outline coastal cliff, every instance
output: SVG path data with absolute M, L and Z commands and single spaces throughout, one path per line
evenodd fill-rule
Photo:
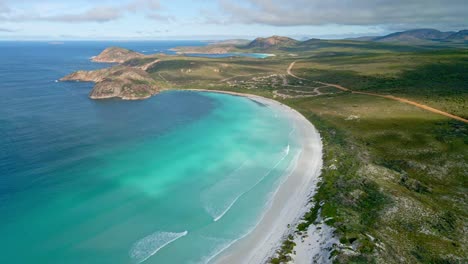
M 158 93 L 160 90 L 154 81 L 146 71 L 136 68 L 118 66 L 110 69 L 91 71 L 78 71 L 62 78 L 61 81 L 83 81 L 97 83 L 89 95 L 91 99 L 97 99 L 120 98 L 126 100 L 137 100 L 149 98 L 151 96 Z
M 156 83 L 146 70 L 151 66 L 160 61 L 156 58 L 145 58 L 146 56 L 132 51 L 120 48 L 108 48 L 93 59 L 93 61 L 106 62 L 112 62 L 123 63 L 130 60 L 144 59 L 149 61 L 145 64 L 141 65 L 125 64 L 118 65 L 110 68 L 91 71 L 78 71 L 61 78 L 60 81 L 75 81 L 94 82 L 95 85 L 89 96 L 92 99 L 97 99 L 120 98 L 124 100 L 139 100 L 148 98 L 157 93 L 161 90 Z
M 103 80 L 109 70 L 107 69 L 102 69 L 104 70 L 86 71 L 82 71 L 82 70 L 75 72 L 60 79 L 60 81 L 76 81 L 93 82 L 97 83 Z

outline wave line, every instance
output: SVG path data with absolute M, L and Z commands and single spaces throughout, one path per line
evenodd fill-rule
M 134 259 L 138 263 L 142 263 L 155 254 L 160 250 L 176 240 L 188 234 L 188 230 L 180 233 L 164 232 L 156 232 L 141 239 L 136 242 L 132 247 L 130 251 L 130 257 Z
M 265 210 L 262 214 L 262 215 L 255 225 L 251 228 L 245 233 L 238 238 L 233 240 L 229 242 L 225 245 L 221 247 L 221 249 L 206 258 L 202 263 L 207 264 L 211 262 L 213 260 L 223 252 L 233 245 L 233 244 L 249 235 L 252 231 L 256 229 L 265 216 L 265 215 L 267 211 Z M 293 160 L 295 161 L 291 163 L 289 167 L 288 165 L 288 171 L 292 165 L 297 166 L 297 161 L 302 153 L 302 148 L 296 155 Z M 282 183 L 278 185 L 278 186 L 275 190 L 273 195 L 271 197 L 269 203 L 271 203 L 273 197 L 275 196 L 279 189 Z M 289 178 L 289 176 L 292 172 L 290 171 L 288 175 Z M 285 178 L 283 182 L 286 180 Z
M 215 222 L 216 222 L 222 218 L 232 207 L 243 195 L 249 192 L 253 189 L 267 177 L 272 171 L 278 167 L 281 162 L 289 155 L 290 149 L 290 144 L 288 143 L 287 147 L 283 150 L 285 154 L 280 159 L 264 176 L 257 181 L 254 185 L 244 192 L 237 196 L 223 212 L 218 216 L 213 219 L 214 221 Z

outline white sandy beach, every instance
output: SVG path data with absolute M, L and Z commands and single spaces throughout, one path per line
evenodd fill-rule
M 269 207 L 256 227 L 247 235 L 232 245 L 213 259 L 213 263 L 250 263 L 255 264 L 264 263 L 273 256 L 275 251 L 281 244 L 284 238 L 295 229 L 287 227 L 289 223 L 293 228 L 310 208 L 309 201 L 314 194 L 319 179 L 322 166 L 322 145 L 320 136 L 316 129 L 308 120 L 295 110 L 276 101 L 258 96 L 220 91 L 204 90 L 193 90 L 200 91 L 226 93 L 250 98 L 268 106 L 282 111 L 293 121 L 300 136 L 299 140 L 302 144 L 302 151 L 297 160 L 295 167 L 276 193 Z M 322 234 L 318 232 L 310 232 L 305 243 L 297 246 L 296 254 L 293 259 L 295 263 L 311 263 L 313 256 L 322 254 L 323 249 L 320 245 L 324 245 L 330 234 Z

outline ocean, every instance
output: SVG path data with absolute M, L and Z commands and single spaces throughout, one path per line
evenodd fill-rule
M 288 175 L 299 152 L 294 126 L 281 112 L 248 98 L 223 94 L 182 91 L 168 91 L 143 101 L 92 100 L 87 97 L 94 84 L 81 82 L 61 82 L 55 81 L 76 70 L 90 70 L 110 66 L 91 62 L 90 58 L 109 46 L 119 46 L 148 54 L 162 52 L 171 54 L 170 47 L 183 46 L 206 45 L 202 42 L 188 41 L 161 41 L 157 42 L 66 42 L 60 45 L 43 42 L 0 42 L 0 168 L 0 263 L 208 263 L 235 242 L 249 233 L 260 220 L 277 188 Z

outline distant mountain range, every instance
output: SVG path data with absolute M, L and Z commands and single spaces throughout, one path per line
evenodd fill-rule
M 365 37 L 353 38 L 352 40 L 364 41 L 387 42 L 402 42 L 406 43 L 428 41 L 468 41 L 468 30 L 463 30 L 456 32 L 444 32 L 434 29 L 414 29 L 416 30 L 411 30 L 393 33 L 385 36 L 369 37 Z
M 210 45 L 198 47 L 180 47 L 171 49 L 181 54 L 188 53 L 200 53 L 221 54 L 233 52 L 241 52 L 247 50 L 258 52 L 273 51 L 278 49 L 297 48 L 306 48 L 312 45 L 326 45 L 326 43 L 341 40 L 323 40 L 315 38 L 302 38 L 298 40 L 288 37 L 275 35 L 270 37 L 258 37 L 252 41 L 244 39 L 235 39 L 209 42 Z M 463 30 L 456 32 L 444 32 L 433 29 L 416 29 L 400 32 L 398 32 L 383 36 L 367 36 L 342 40 L 340 41 L 359 41 L 403 44 L 414 45 L 462 45 L 464 46 L 468 44 L 468 30 Z
M 439 42 L 464 42 L 468 41 L 468 30 L 463 30 L 456 32 L 444 32 L 434 29 L 415 29 L 406 31 L 398 32 L 383 36 L 366 36 L 357 38 L 347 39 L 349 40 L 378 42 L 416 44 L 420 43 Z M 311 42 L 321 41 L 318 39 L 307 39 L 296 40 L 292 38 L 280 36 L 274 36 L 266 38 L 257 38 L 249 43 L 244 41 L 236 43 L 237 44 L 244 44 L 245 42 L 247 48 L 266 49 L 284 47 L 289 47 L 308 44 Z
M 451 40 L 463 40 L 467 41 L 468 39 L 468 30 L 461 30 L 461 31 L 454 33 L 447 37 L 446 39 Z

